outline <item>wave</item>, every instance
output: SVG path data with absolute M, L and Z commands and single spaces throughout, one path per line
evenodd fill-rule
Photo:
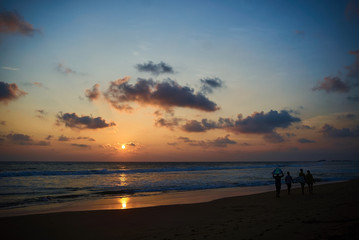
M 98 175 L 121 174 L 129 174 L 148 173 L 183 172 L 206 171 L 232 170 L 249 169 L 271 168 L 280 167 L 284 167 L 284 165 L 278 164 L 272 164 L 268 165 L 264 164 L 264 165 L 237 166 L 219 166 L 215 167 L 207 166 L 180 167 L 151 168 L 137 169 L 118 169 L 114 170 L 102 169 L 85 170 L 71 171 L 13 171 L 6 171 L 0 172 L 0 178 L 9 177 L 17 177 L 40 176 L 59 176 L 82 175 Z

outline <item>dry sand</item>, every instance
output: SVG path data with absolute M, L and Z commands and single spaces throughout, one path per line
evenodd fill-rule
M 359 239 L 359 180 L 314 186 L 314 193 L 302 195 L 299 189 L 294 189 L 290 196 L 283 190 L 280 198 L 275 198 L 275 193 L 271 192 L 239 197 L 226 198 L 204 203 L 165 206 L 120 210 L 110 210 L 75 212 L 65 212 L 0 218 L 0 227 L 2 236 L 10 236 L 5 239 L 143 239 L 184 239 L 188 240 L 195 239 L 299 239 Z

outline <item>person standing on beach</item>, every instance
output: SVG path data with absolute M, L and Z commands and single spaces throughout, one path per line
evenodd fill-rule
M 306 180 L 305 179 L 305 172 L 304 174 L 303 169 L 300 169 L 299 178 L 298 182 L 299 181 L 300 182 L 302 191 L 302 194 L 304 194 L 304 189 Z
M 276 197 L 278 198 L 280 197 L 281 183 L 281 179 L 284 175 L 282 170 L 278 168 L 277 168 L 273 171 L 272 175 L 275 180 L 276 192 Z
M 313 191 L 313 187 L 314 179 L 312 175 L 309 170 L 307 170 L 306 179 L 307 185 L 308 183 L 309 192 L 312 193 Z
M 291 176 L 290 177 L 290 173 L 288 170 L 287 175 L 285 179 L 285 181 L 287 185 L 288 195 L 290 194 L 291 186 L 292 182 L 293 184 L 294 182 Z

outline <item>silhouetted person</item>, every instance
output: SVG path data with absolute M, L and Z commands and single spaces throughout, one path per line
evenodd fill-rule
M 313 191 L 313 187 L 314 179 L 312 175 L 309 170 L 307 170 L 306 179 L 307 185 L 308 183 L 309 192 L 312 193 Z
M 275 180 L 276 193 L 276 197 L 278 198 L 280 197 L 281 183 L 281 179 L 284 175 L 281 169 L 277 168 L 273 171 L 272 175 Z
M 301 185 L 302 194 L 304 194 L 304 189 L 306 180 L 305 177 L 305 172 L 304 174 L 303 169 L 300 169 L 299 178 L 298 182 L 299 181 Z
M 291 176 L 290 177 L 290 172 L 287 172 L 287 176 L 285 177 L 285 181 L 287 185 L 288 195 L 290 194 L 292 182 L 293 184 L 294 182 Z

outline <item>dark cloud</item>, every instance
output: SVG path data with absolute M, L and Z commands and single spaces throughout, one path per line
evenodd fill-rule
M 70 145 L 72 146 L 82 148 L 90 148 L 91 150 L 91 146 L 86 144 L 78 144 L 74 143 Z
M 350 101 L 357 102 L 359 101 L 359 96 L 357 95 L 353 96 L 349 96 L 346 98 Z
M 354 56 L 355 56 L 355 60 L 353 64 L 345 67 L 348 72 L 347 73 L 347 78 L 351 81 L 353 86 L 359 86 L 359 50 L 355 50 L 357 51 L 349 51 L 349 55 L 350 54 Z
M 30 23 L 26 22 L 20 14 L 16 11 L 2 11 L 4 12 L 0 12 L 0 32 L 7 33 L 7 34 L 12 33 L 16 33 L 27 36 L 31 36 L 35 33 L 38 32 L 42 32 L 39 30 L 34 28 Z
M 315 143 L 316 141 L 303 138 L 299 138 L 301 139 L 298 139 L 298 142 L 303 144 L 308 143 Z
M 63 135 L 61 135 L 58 139 L 58 141 L 71 141 L 72 139 Z
M 353 113 L 344 113 L 346 114 L 342 114 L 338 116 L 337 115 L 337 119 L 342 120 L 342 119 L 346 119 L 351 120 L 356 119 L 357 115 Z
M 268 133 L 263 136 L 263 138 L 266 142 L 273 143 L 280 143 L 285 141 L 283 137 L 279 134 L 275 132 L 270 132 L 272 133 Z
M 338 138 L 355 137 L 359 137 L 359 125 L 352 129 L 348 128 L 346 128 L 338 129 L 328 124 L 325 124 L 321 129 L 320 131 L 324 136 L 334 138 Z
M 327 93 L 336 92 L 341 93 L 345 93 L 349 92 L 352 88 L 357 87 L 359 86 L 359 50 L 354 50 L 356 51 L 349 51 L 349 54 L 353 55 L 355 58 L 355 60 L 353 64 L 345 67 L 346 71 L 347 71 L 346 74 L 337 74 L 341 76 L 329 76 L 324 78 L 322 82 L 320 82 L 313 88 L 312 89 L 313 91 L 322 90 L 326 91 Z
M 54 137 L 52 135 L 48 135 L 45 139 L 46 140 L 50 140 Z
M 200 79 L 202 85 L 201 88 L 201 92 L 204 94 L 213 93 L 213 89 L 222 88 L 223 86 L 223 81 L 221 79 L 217 78 L 203 78 L 205 79 Z
M 47 114 L 47 112 L 46 111 L 42 109 L 39 109 L 34 111 L 38 114 L 35 116 L 41 119 L 44 119 Z
M 176 82 L 170 79 L 161 82 L 150 79 L 144 79 L 138 78 L 137 82 L 133 85 L 128 83 L 129 79 L 127 76 L 126 78 L 111 82 L 109 89 L 105 93 L 106 99 L 116 108 L 120 110 L 128 110 L 132 108 L 128 103 L 135 102 L 144 105 L 154 105 L 159 106 L 165 109 L 169 109 L 173 107 L 184 107 L 196 109 L 209 112 L 218 110 L 219 108 L 216 103 L 211 101 L 201 93 L 194 93 L 194 90 L 185 86 L 181 86 Z
M 172 118 L 168 119 L 162 118 L 157 118 L 155 121 L 155 126 L 160 127 L 166 127 L 172 130 L 180 124 L 178 123 L 182 120 L 179 118 Z
M 182 127 L 183 130 L 189 132 L 205 132 L 205 131 L 217 128 L 221 128 L 222 126 L 222 124 L 206 119 L 202 119 L 201 122 L 200 122 L 196 120 L 190 120 L 185 123 Z
M 93 138 L 89 137 L 77 137 L 77 139 L 82 140 L 95 141 L 97 141 Z
M 322 90 L 326 91 L 327 93 L 334 92 L 345 93 L 349 92 L 350 88 L 350 87 L 347 82 L 343 81 L 340 77 L 337 76 L 333 77 L 327 76 L 329 77 L 325 77 L 323 81 L 318 83 L 318 84 L 316 87 L 312 88 L 313 91 Z
M 305 130 L 312 130 L 316 128 L 314 127 L 312 127 L 308 125 L 299 125 L 301 126 L 297 126 L 296 129 Z
M 165 74 L 165 73 L 169 74 L 173 74 L 174 72 L 173 68 L 169 65 L 163 62 L 156 64 L 151 61 L 147 62 L 149 63 L 139 64 L 138 63 L 135 67 L 138 71 L 142 72 L 146 72 L 150 73 L 154 75 Z
M 205 140 L 207 141 L 199 140 L 192 140 L 187 137 L 179 137 L 178 139 L 186 143 L 191 146 L 197 146 L 206 148 L 211 147 L 218 147 L 223 148 L 230 144 L 237 144 L 237 142 L 233 140 L 229 139 L 229 135 L 227 135 L 223 137 L 219 137 L 214 140 Z
M 234 126 L 228 130 L 235 132 L 254 134 L 260 134 L 273 133 L 275 128 L 285 128 L 289 127 L 292 123 L 299 122 L 302 120 L 296 117 L 291 116 L 289 112 L 285 110 L 277 111 L 272 110 L 267 113 L 262 112 L 258 113 L 258 112 L 254 113 L 250 116 L 243 118 L 242 115 L 238 115 L 238 119 L 234 122 Z
M 7 104 L 9 101 L 18 99 L 18 98 L 27 94 L 27 93 L 23 91 L 18 88 L 17 84 L 13 83 L 10 84 L 0 81 L 0 102 Z
M 351 19 L 358 18 L 359 16 L 359 3 L 358 3 L 354 0 L 350 0 L 347 5 L 345 10 L 345 14 L 348 20 L 353 20 Z
M 77 74 L 77 72 L 70 68 L 65 66 L 64 64 L 60 63 L 59 63 L 56 68 L 58 72 L 62 73 L 63 74 Z
M 35 141 L 28 135 L 17 133 L 13 134 L 9 134 L 6 136 L 7 140 L 8 140 L 14 144 L 21 145 L 31 145 L 46 146 L 50 145 L 50 142 L 42 141 Z
M 93 89 L 86 89 L 85 91 L 85 95 L 90 101 L 98 99 L 100 95 L 101 94 L 99 89 L 100 85 L 99 84 L 95 84 L 92 88 Z
M 64 114 L 60 112 L 57 116 L 57 124 L 64 123 L 66 127 L 74 128 L 79 129 L 97 129 L 109 127 L 117 125 L 113 122 L 107 123 L 105 120 L 100 117 L 93 118 L 92 116 L 83 116 L 79 117 L 76 113 L 64 113 Z
M 0 121 L 0 125 L 6 126 L 4 125 L 6 125 L 6 121 Z

